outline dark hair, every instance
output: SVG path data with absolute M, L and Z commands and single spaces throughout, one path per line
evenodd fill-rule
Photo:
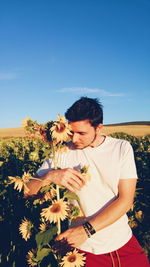
M 103 123 L 103 109 L 102 105 L 97 98 L 91 99 L 93 98 L 83 97 L 82 97 L 78 100 L 66 111 L 65 116 L 68 121 L 73 122 L 84 120 L 89 120 L 89 121 L 93 127 L 94 125 L 94 127 L 101 123 Z

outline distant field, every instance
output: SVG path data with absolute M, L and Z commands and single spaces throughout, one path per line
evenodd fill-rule
M 139 137 L 141 136 L 150 135 L 150 125 L 122 125 L 118 126 L 104 126 L 104 128 L 103 132 L 107 135 L 117 132 L 123 132 L 127 134 Z
M 112 125 L 108 126 L 104 126 L 103 130 L 103 134 L 104 133 L 107 135 L 117 132 L 123 132 L 127 134 L 136 136 L 138 137 L 150 134 L 150 125 L 115 125 Z M 24 137 L 25 135 L 25 131 L 23 127 L 20 127 L 16 128 L 8 128 L 0 129 L 0 138 L 4 138 L 15 137 Z
M 23 127 L 20 127 L 16 128 L 1 128 L 0 131 L 0 138 L 4 138 L 15 137 L 24 137 L 25 135 L 25 131 Z

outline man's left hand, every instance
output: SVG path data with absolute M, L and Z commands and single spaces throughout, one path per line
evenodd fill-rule
M 68 243 L 74 247 L 78 247 L 79 246 L 86 241 L 87 237 L 88 238 L 86 233 L 83 227 L 84 226 L 76 226 L 78 227 L 74 227 L 69 229 L 57 236 L 56 240 L 58 240 L 56 241 L 60 240 L 64 238 L 67 239 Z

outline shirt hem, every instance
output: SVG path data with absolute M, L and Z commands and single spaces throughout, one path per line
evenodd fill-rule
M 83 251 L 97 255 L 106 254 L 117 250 L 121 248 L 132 238 L 133 234 L 132 232 L 129 237 L 127 238 L 129 239 L 127 239 L 119 245 L 115 247 L 111 248 L 113 249 L 108 250 L 98 251 L 92 247 L 89 247 L 92 249 L 85 249 L 81 247 L 83 246 L 77 247 L 77 248 Z

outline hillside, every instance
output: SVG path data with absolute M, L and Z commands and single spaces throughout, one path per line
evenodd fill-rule
M 148 125 L 150 125 L 150 121 L 135 121 L 131 122 L 124 122 L 122 123 L 108 124 L 104 126 L 118 126 L 133 125 L 145 125 L 143 126 Z
M 150 135 L 150 125 L 113 125 L 109 126 L 104 126 L 104 128 L 103 132 L 107 135 L 117 132 L 121 132 L 131 135 L 138 137 L 148 135 Z
M 126 133 L 130 135 L 133 135 L 138 137 L 150 134 L 150 122 L 128 122 L 126 123 L 115 124 L 109 125 L 104 125 L 103 132 L 104 133 L 107 135 L 117 132 L 122 132 Z M 24 137 L 25 135 L 25 131 L 23 127 L 20 127 L 16 128 L 1 128 L 0 131 L 0 138 L 4 138 L 17 137 Z

